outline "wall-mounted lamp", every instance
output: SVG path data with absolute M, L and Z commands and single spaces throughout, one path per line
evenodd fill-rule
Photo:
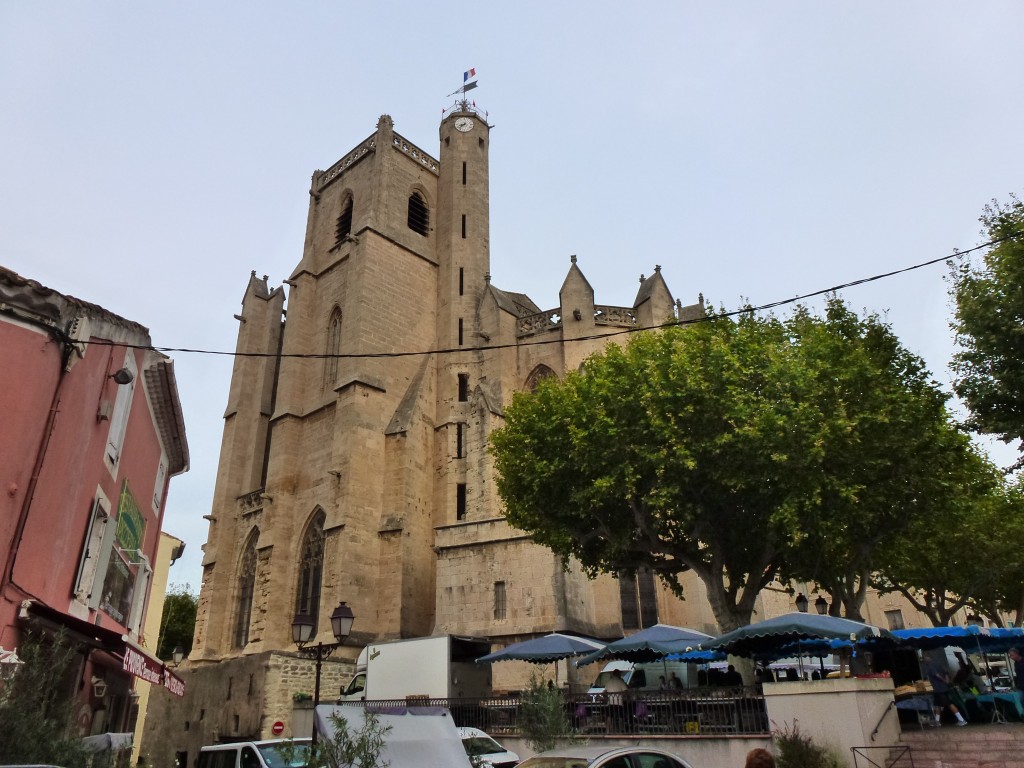
M 795 605 L 798 611 L 802 613 L 807 613 L 808 609 L 809 602 L 807 597 L 803 593 L 799 593 L 795 599 Z
M 173 666 L 176 667 L 180 665 L 184 658 L 184 650 L 181 645 L 176 645 L 173 650 L 172 653 Z
M 816 610 L 819 615 L 826 615 L 828 608 L 828 604 L 826 600 L 823 596 L 819 595 L 815 601 L 814 604 Z
M 102 678 L 94 676 L 91 679 L 91 683 L 94 697 L 101 699 L 106 697 L 107 689 L 107 682 Z
M 113 379 L 118 385 L 126 385 L 132 382 L 136 376 L 127 368 L 122 368 L 109 375 L 109 378 Z

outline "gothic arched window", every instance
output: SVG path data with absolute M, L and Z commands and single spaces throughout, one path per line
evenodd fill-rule
M 235 620 L 234 647 L 243 647 L 248 643 L 254 593 L 257 561 L 256 543 L 260 532 L 256 527 L 247 538 L 242 553 L 238 575 Z
M 407 222 L 410 229 L 424 236 L 428 235 L 429 221 L 429 211 L 426 203 L 420 193 L 414 191 L 410 196 L 408 202 L 408 217 Z
M 341 212 L 338 218 L 336 228 L 336 240 L 335 245 L 340 245 L 343 241 L 345 237 L 351 234 L 352 226 L 353 199 L 348 196 L 342 205 Z
M 327 331 L 327 342 L 325 352 L 326 356 L 324 362 L 324 389 L 332 389 L 336 383 L 339 365 L 338 355 L 340 351 L 342 315 L 340 308 L 336 306 L 331 314 Z
M 317 628 L 324 555 L 324 526 L 326 517 L 324 511 L 318 508 L 307 526 L 300 551 L 295 613 L 312 616 L 313 632 L 311 636 L 315 636 Z
M 536 366 L 526 380 L 526 390 L 532 392 L 536 390 L 542 380 L 556 375 L 554 370 L 543 364 Z

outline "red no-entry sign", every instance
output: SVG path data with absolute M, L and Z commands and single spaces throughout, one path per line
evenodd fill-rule
M 283 733 L 284 729 L 284 723 L 280 721 L 276 721 L 272 727 L 272 733 L 275 735 L 279 735 Z

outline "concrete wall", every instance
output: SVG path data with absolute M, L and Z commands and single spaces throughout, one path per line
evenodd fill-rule
M 854 766 L 851 747 L 894 745 L 898 743 L 900 730 L 897 712 L 894 706 L 894 688 L 891 678 L 851 678 L 803 682 L 796 681 L 763 685 L 767 711 L 774 730 L 790 728 L 797 724 L 801 733 L 812 738 L 819 745 L 832 747 L 844 761 L 843 765 Z M 872 741 L 872 733 L 879 724 L 879 730 Z

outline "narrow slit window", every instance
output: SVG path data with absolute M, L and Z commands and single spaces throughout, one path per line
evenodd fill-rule
M 469 385 L 469 375 L 465 373 L 460 373 L 458 376 L 458 399 L 460 402 L 464 402 L 468 401 Z
M 466 483 L 458 483 L 456 487 L 456 514 L 457 520 L 463 520 L 466 518 L 467 506 L 467 498 Z
M 467 163 L 463 161 L 462 166 L 462 184 L 466 186 L 467 180 Z
M 464 240 L 466 237 L 466 216 L 464 213 L 461 217 L 461 235 Z
M 460 266 L 459 271 L 459 294 L 460 296 L 464 295 L 464 268 Z
M 494 619 L 505 619 L 507 615 L 507 596 L 506 583 L 503 581 L 498 581 L 494 583 Z
M 462 422 L 456 424 L 456 458 L 465 458 L 465 426 Z
M 428 234 L 429 224 L 429 211 L 425 201 L 419 192 L 413 192 L 408 201 L 408 215 L 407 222 L 410 229 L 425 237 Z
M 462 346 L 464 342 L 464 326 L 463 319 L 459 317 L 458 322 L 458 345 Z
M 324 363 L 323 388 L 327 390 L 333 389 L 337 379 L 338 372 L 341 335 L 342 315 L 340 308 L 335 307 L 330 317 L 328 326 L 326 352 Z

